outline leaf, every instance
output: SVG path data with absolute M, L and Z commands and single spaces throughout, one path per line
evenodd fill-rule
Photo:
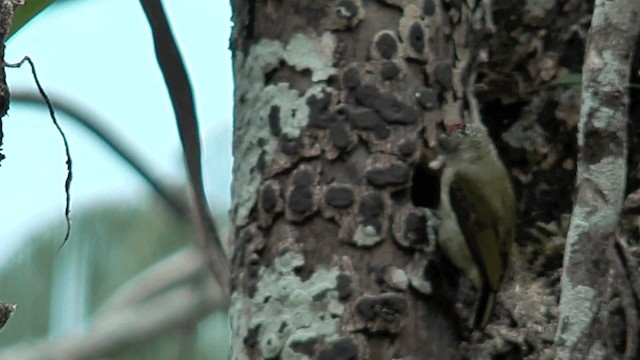
M 55 0 L 27 0 L 24 5 L 20 6 L 16 11 L 13 18 L 11 28 L 7 37 L 7 40 L 15 34 L 23 27 L 45 9 L 49 6 L 55 2 Z
M 556 79 L 547 84 L 541 88 L 546 89 L 557 87 L 564 86 L 576 87 L 578 90 L 581 86 L 581 80 L 582 73 L 570 73 L 565 75 L 557 77 Z

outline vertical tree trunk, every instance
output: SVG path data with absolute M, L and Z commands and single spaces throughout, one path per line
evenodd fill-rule
M 427 144 L 434 144 L 436 122 L 456 123 L 478 117 L 476 102 L 467 90 L 474 79 L 474 67 L 485 30 L 493 28 L 487 1 L 369 1 L 365 0 L 311 1 L 270 0 L 264 1 L 233 0 L 234 30 L 232 38 L 235 84 L 234 175 L 232 217 L 234 223 L 232 301 L 233 359 L 301 358 L 335 359 L 450 358 L 456 339 L 453 292 L 435 271 L 433 238 L 429 237 L 425 216 L 417 206 L 433 205 L 438 193 L 437 182 L 420 177 L 416 169 Z
M 576 197 L 564 258 L 560 307 L 560 319 L 555 342 L 558 359 L 588 358 L 593 360 L 610 358 L 615 349 L 611 328 L 620 325 L 609 323 L 611 309 L 608 305 L 611 298 L 613 284 L 609 284 L 615 256 L 620 256 L 613 251 L 618 229 L 626 185 L 628 154 L 628 140 L 629 82 L 634 50 L 639 29 L 640 7 L 636 1 L 622 1 L 610 2 L 596 0 L 588 38 L 584 65 L 582 73 L 582 103 L 578 135 L 579 152 L 577 164 Z M 638 348 L 633 351 L 625 351 L 625 359 L 635 358 Z M 637 325 L 633 328 L 633 321 L 628 320 L 627 329 L 635 329 L 637 339 Z M 628 276 L 637 271 L 637 267 L 631 267 Z M 628 345 L 635 341 L 629 338 Z

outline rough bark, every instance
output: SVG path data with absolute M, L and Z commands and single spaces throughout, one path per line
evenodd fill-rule
M 16 305 L 3 302 L 0 302 L 0 330 L 4 327 L 15 311 L 16 309 Z
M 6 0 L 2 0 L 0 3 L 0 39 L 2 39 L 2 43 L 0 45 L 0 164 L 5 157 L 2 153 L 3 136 L 2 123 L 2 119 L 7 113 L 9 106 L 9 102 L 10 96 L 8 87 L 6 83 L 6 79 L 4 55 L 5 48 L 4 41 L 8 33 L 11 26 L 11 21 L 15 10 L 21 3 L 16 1 Z M 16 309 L 16 305 L 3 302 L 0 302 L 0 330 L 3 328 Z
M 491 10 L 469 1 L 340 1 L 321 3 L 279 1 L 247 2 L 236 0 L 234 4 L 236 26 L 232 40 L 236 80 L 235 185 L 232 217 L 236 225 L 234 236 L 234 345 L 236 358 L 261 358 L 264 348 L 278 340 L 270 355 L 305 354 L 310 358 L 331 355 L 331 349 L 356 349 L 361 358 L 428 357 L 431 347 L 438 344 L 441 356 L 459 355 L 474 358 L 546 359 L 553 357 L 553 333 L 558 324 L 561 269 L 575 180 L 580 97 L 579 86 L 593 2 L 573 0 L 515 2 L 495 0 Z M 460 325 L 465 306 L 456 295 L 456 284 L 434 281 L 434 272 L 442 270 L 427 240 L 422 248 L 404 238 L 407 221 L 424 222 L 415 205 L 434 207 L 437 179 L 422 177 L 415 157 L 433 142 L 437 121 L 451 122 L 474 115 L 474 97 L 458 92 L 473 89 L 481 106 L 481 116 L 512 176 L 519 202 L 519 234 L 509 271 L 497 299 L 496 315 L 484 331 L 470 333 Z M 637 218 L 640 200 L 627 209 L 626 235 L 616 246 L 616 273 L 607 273 L 599 291 L 609 293 L 607 346 L 611 356 L 636 357 L 640 291 L 638 267 L 640 243 Z M 335 288 L 339 295 L 331 331 L 311 329 L 302 336 L 299 323 L 283 325 L 282 317 L 271 315 L 273 301 L 288 309 L 288 298 L 275 290 L 289 286 L 323 288 L 323 300 Z M 638 126 L 631 122 L 628 186 L 628 202 L 640 184 Z M 407 308 L 397 328 L 377 318 L 392 301 L 380 295 L 404 298 Z M 406 182 L 379 185 L 369 178 L 370 171 L 389 169 L 387 179 L 405 164 L 408 173 Z M 404 105 L 419 113 L 417 123 L 394 123 L 385 108 L 404 114 Z M 470 12 L 483 29 L 475 28 L 467 43 L 456 37 Z M 335 272 L 337 280 L 317 286 L 319 268 Z M 632 86 L 631 113 L 638 117 L 640 92 Z M 640 51 L 635 53 L 632 80 L 639 82 Z M 496 30 L 492 37 L 481 36 L 493 28 L 487 11 L 492 11 Z M 394 288 L 392 277 L 409 279 Z M 337 303 L 311 303 L 328 309 Z M 416 38 L 423 29 L 423 51 Z M 590 148 L 596 158 L 603 156 L 595 146 Z M 456 277 L 445 271 L 438 278 Z M 471 13 L 467 4 L 478 5 Z M 465 50 L 473 61 L 466 63 Z M 367 315 L 359 310 L 373 308 Z
M 0 118 L 5 116 L 9 108 L 10 93 L 6 81 L 4 53 L 5 49 L 4 41 L 8 36 L 11 26 L 12 18 L 17 7 L 23 4 L 23 1 L 17 0 L 0 0 L 0 38 L 2 41 L 0 48 L 0 60 L 1 64 L 0 69 Z M 2 150 L 3 137 L 2 124 L 2 120 L 0 119 L 0 151 Z M 5 155 L 0 152 L 0 162 L 5 158 Z
M 233 1 L 235 25 L 232 40 L 235 79 L 234 178 L 231 218 L 235 226 L 233 233 L 232 303 L 233 359 L 283 358 L 354 359 L 446 359 L 456 356 L 461 322 L 456 311 L 454 285 L 441 273 L 427 220 L 417 205 L 436 207 L 437 182 L 416 171 L 422 152 L 436 141 L 436 124 L 478 120 L 478 106 L 471 92 L 476 62 L 482 58 L 483 36 L 493 29 L 488 1 L 283 1 L 239 1 Z
M 582 74 L 582 102 L 578 132 L 577 193 L 565 250 L 562 279 L 562 295 L 560 303 L 560 319 L 555 341 L 557 359 L 599 359 L 612 358 L 611 349 L 607 349 L 607 340 L 609 336 L 608 311 L 608 276 L 611 270 L 610 260 L 616 255 L 612 253 L 624 197 L 628 146 L 627 142 L 628 92 L 632 57 L 639 27 L 640 7 L 636 1 L 596 1 L 587 44 L 585 61 Z

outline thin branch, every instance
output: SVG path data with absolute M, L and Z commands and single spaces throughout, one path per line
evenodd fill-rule
M 5 67 L 12 67 L 19 68 L 23 63 L 27 62 L 30 66 L 35 83 L 39 93 L 46 104 L 53 123 L 61 137 L 62 138 L 66 156 L 67 176 L 65 183 L 65 195 L 66 199 L 65 206 L 66 231 L 63 242 L 58 249 L 60 250 L 69 238 L 71 229 L 70 206 L 71 202 L 70 197 L 70 191 L 73 172 L 72 171 L 72 161 L 69 144 L 66 136 L 59 123 L 55 114 L 55 111 L 48 96 L 42 86 L 37 75 L 34 63 L 27 55 L 21 60 L 14 64 L 5 63 Z
M 95 316 L 96 321 L 109 316 L 114 313 L 126 308 L 137 304 L 161 293 L 165 292 L 169 289 L 194 280 L 205 268 L 203 258 L 194 248 L 189 247 L 158 262 L 136 276 L 123 285 L 107 300 L 104 303 Z
M 160 177 L 155 175 L 153 170 L 149 167 L 145 165 L 146 163 L 139 154 L 117 135 L 103 124 L 107 124 L 108 122 L 100 119 L 96 114 L 91 112 L 78 103 L 60 96 L 50 95 L 51 101 L 54 107 L 57 111 L 66 115 L 97 137 L 138 174 L 142 177 L 145 181 L 174 213 L 179 218 L 185 220 L 189 218 L 187 206 L 180 198 L 173 193 L 168 185 L 164 183 Z M 14 104 L 22 104 L 34 106 L 40 106 L 44 105 L 41 98 L 34 92 L 23 90 L 13 90 L 11 93 L 11 102 Z
M 195 218 L 198 243 L 207 258 L 208 266 L 218 281 L 222 284 L 226 292 L 229 276 L 229 267 L 219 233 L 209 212 L 204 190 L 201 161 L 201 153 L 200 138 L 191 84 L 183 61 L 160 0 L 139 0 L 152 31 L 157 61 L 164 78 L 172 103 L 187 164 L 195 206 Z

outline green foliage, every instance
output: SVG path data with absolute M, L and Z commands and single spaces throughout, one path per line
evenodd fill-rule
M 90 308 L 92 312 L 118 288 L 126 281 L 134 276 L 141 270 L 190 243 L 189 228 L 187 224 L 178 222 L 167 212 L 160 208 L 155 211 L 149 209 L 123 208 L 98 210 L 94 217 L 89 214 L 85 221 L 74 220 L 75 232 L 81 234 L 95 234 L 82 240 L 76 238 L 76 244 L 84 243 L 88 247 L 92 247 L 89 253 L 92 258 L 90 288 Z
M 7 37 L 10 38 L 29 22 L 33 19 L 40 13 L 49 6 L 53 4 L 55 0 L 27 0 L 26 3 L 18 8 L 15 13 L 12 22 L 12 26 Z
M 84 310 L 84 321 L 88 320 L 118 288 L 147 267 L 192 243 L 190 225 L 180 221 L 158 204 L 147 203 L 140 206 L 121 204 L 102 205 L 83 210 L 78 208 L 73 215 L 73 233 L 71 238 L 58 254 L 58 249 L 64 230 L 63 224 L 46 227 L 32 238 L 13 258 L 0 269 L 0 284 L 2 300 L 18 304 L 18 309 L 0 337 L 0 349 L 49 336 L 59 320 L 69 316 L 68 311 L 79 304 Z M 163 359 L 179 350 L 182 344 L 200 344 L 196 349 L 199 354 L 198 359 L 210 359 L 214 344 L 211 339 L 222 339 L 224 344 L 228 344 L 228 328 L 225 314 L 218 314 L 213 321 L 208 320 L 199 325 L 193 334 L 182 334 L 179 330 L 135 347 L 113 358 L 122 360 L 148 358 Z M 215 354 L 217 359 L 225 358 L 228 345 Z
M 570 73 L 558 77 L 552 81 L 542 87 L 544 89 L 548 89 L 558 87 L 565 86 L 573 88 L 579 92 L 581 88 L 581 80 L 582 73 Z
M 2 297 L 7 301 L 18 304 L 18 310 L 0 339 L 0 347 L 13 343 L 47 335 L 49 328 L 50 313 L 49 309 L 52 299 L 53 284 L 64 287 L 70 284 L 55 284 L 54 279 L 60 279 L 58 272 L 70 261 L 75 261 L 75 255 L 80 254 L 87 268 L 79 268 L 75 278 L 87 276 L 88 292 L 87 309 L 90 315 L 116 289 L 139 271 L 187 244 L 189 239 L 186 225 L 178 223 L 165 213 L 130 206 L 116 205 L 110 205 L 83 211 L 77 211 L 74 215 L 73 237 L 58 254 L 57 250 L 63 230 L 60 225 L 49 228 L 35 235 L 2 270 L 0 277 L 2 285 Z
M 55 252 L 55 247 L 50 244 L 44 244 L 34 238 L 33 245 L 25 247 L 0 273 L 0 281 L 2 292 L 2 298 L 11 303 L 19 304 L 16 312 L 0 336 L 0 348 L 18 341 L 23 341 L 47 335 L 48 331 L 49 308 L 52 286 L 49 276 L 54 265 L 55 258 L 50 254 Z
M 58 250 L 64 231 L 62 224 L 45 227 L 21 248 L 13 259 L 0 268 L 0 287 L 2 300 L 18 304 L 18 310 L 0 336 L 0 349 L 50 336 L 55 327 L 68 316 L 67 311 L 80 303 L 80 313 L 84 321 L 89 322 L 90 318 L 113 292 L 144 269 L 181 248 L 192 243 L 190 226 L 178 220 L 160 206 L 148 203 L 141 206 L 117 204 L 99 206 L 84 210 L 76 208 L 73 214 L 73 233 L 71 238 L 58 254 Z M 223 359 L 227 357 L 229 332 L 226 312 L 216 312 L 193 328 L 191 332 L 180 329 L 164 335 L 109 358 L 118 360 L 143 359 L 185 358 L 184 349 L 190 349 L 196 359 L 212 359 Z M 51 5 L 71 0 L 27 0 L 25 4 L 16 10 L 8 38 L 12 36 Z

